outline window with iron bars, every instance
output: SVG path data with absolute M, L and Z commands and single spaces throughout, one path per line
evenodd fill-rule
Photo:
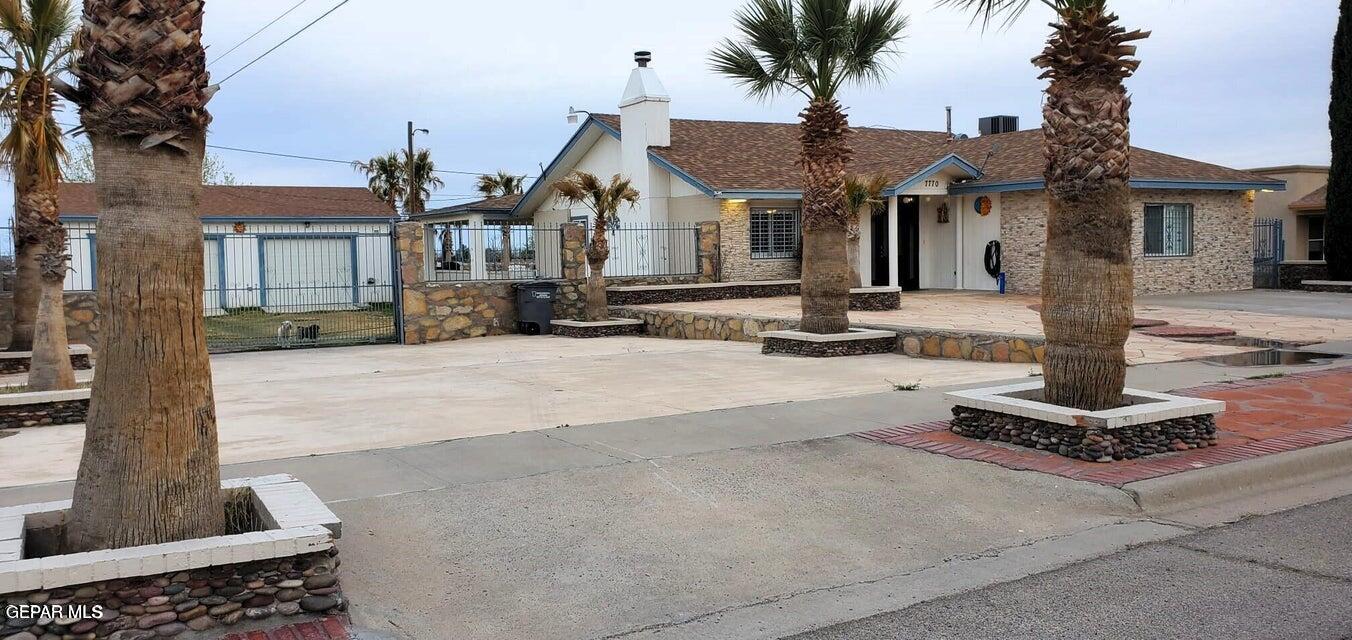
M 1149 257 L 1185 257 L 1193 255 L 1193 204 L 1149 204 L 1145 206 L 1144 225 L 1144 256 Z
M 750 213 L 750 237 L 751 255 L 753 259 L 769 259 L 792 258 L 797 256 L 800 242 L 800 213 L 798 209 L 782 208 L 753 208 Z

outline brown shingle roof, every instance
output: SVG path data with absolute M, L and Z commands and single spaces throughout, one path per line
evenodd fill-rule
M 784 123 L 739 122 L 672 119 L 671 146 L 650 149 L 654 153 L 717 191 L 752 190 L 800 190 L 802 177 L 795 163 L 799 149 L 797 124 Z M 1042 136 L 1039 129 L 950 141 L 944 132 L 855 127 L 851 143 L 855 156 L 850 170 L 861 173 L 882 173 L 895 183 L 904 180 L 952 153 L 985 170 L 981 179 L 967 184 L 976 185 L 1042 180 L 1043 169 Z M 1280 183 L 1267 177 L 1134 147 L 1132 161 L 1133 179 L 1219 182 Z M 619 116 L 599 113 L 593 117 L 619 131 Z
M 437 209 L 430 210 L 416 217 L 420 217 L 428 215 L 454 213 L 468 211 L 485 211 L 490 212 L 511 211 L 522 198 L 522 194 L 509 194 Z
M 1316 190 L 1291 203 L 1288 207 L 1294 211 L 1321 211 L 1326 209 L 1327 203 L 1327 186 L 1323 186 Z
M 242 186 L 204 186 L 198 215 L 205 218 L 319 218 L 390 217 L 393 213 L 388 206 L 373 196 L 368 189 L 352 187 Z M 62 215 L 96 216 L 99 210 L 93 183 L 63 183 L 59 186 L 58 201 Z

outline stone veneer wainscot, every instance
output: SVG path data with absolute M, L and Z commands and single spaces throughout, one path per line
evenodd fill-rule
M 1199 190 L 1148 190 L 1132 190 L 1130 206 L 1133 220 L 1132 251 L 1136 295 L 1239 290 L 1253 288 L 1252 252 L 1253 204 L 1246 192 Z M 1034 294 L 1040 290 L 1047 210 L 1047 194 L 1040 190 L 1001 193 L 1000 219 L 1003 265 L 1011 292 Z M 1145 206 L 1149 203 L 1190 203 L 1194 206 L 1193 256 L 1168 258 L 1144 257 L 1143 223 Z

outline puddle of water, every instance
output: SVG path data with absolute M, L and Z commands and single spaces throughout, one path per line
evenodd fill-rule
M 1341 355 L 1306 351 L 1279 349 L 1265 349 L 1263 350 L 1199 358 L 1200 361 L 1223 366 L 1247 367 L 1252 366 L 1301 365 L 1310 364 L 1325 363 L 1345 357 Z M 1240 346 L 1258 346 L 1256 345 L 1236 345 Z

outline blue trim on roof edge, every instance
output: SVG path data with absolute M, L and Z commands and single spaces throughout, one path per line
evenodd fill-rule
M 649 159 L 660 167 L 678 177 L 691 186 L 708 196 L 714 197 L 716 194 L 715 190 L 699 180 L 695 178 L 667 160 L 657 155 L 650 149 L 647 154 Z
M 719 191 L 711 195 L 718 199 L 802 199 L 802 192 L 793 190 L 730 190 L 728 191 Z
M 1129 186 L 1134 189 L 1216 190 L 1241 191 L 1267 189 L 1277 191 L 1286 191 L 1285 181 L 1263 182 L 1236 182 L 1141 179 L 1129 181 Z M 960 195 L 980 193 L 998 193 L 1029 190 L 1041 190 L 1045 188 L 1045 180 L 1023 181 L 970 185 L 950 185 L 949 195 Z
M 973 177 L 978 177 L 982 174 L 979 169 L 958 155 L 950 153 L 917 173 L 911 177 L 889 189 L 883 191 L 883 195 L 889 197 L 901 194 L 910 189 L 935 173 L 950 166 L 957 166 Z

